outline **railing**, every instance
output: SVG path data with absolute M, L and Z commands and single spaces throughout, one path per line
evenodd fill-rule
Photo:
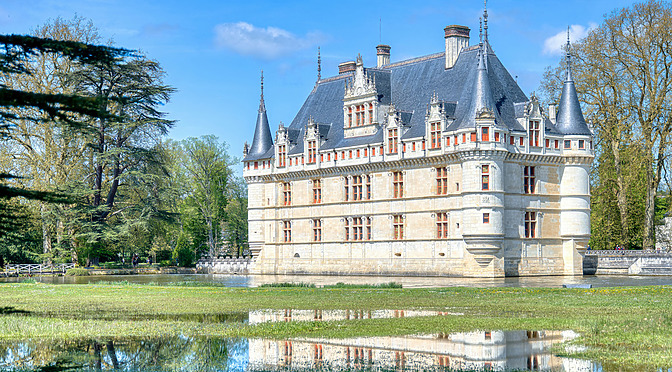
M 672 255 L 672 252 L 660 251 L 652 250 L 648 251 L 642 250 L 588 250 L 585 255 L 606 256 L 620 256 L 637 257 L 657 255 L 665 256 Z
M 4 273 L 6 276 L 13 275 L 25 274 L 34 275 L 51 274 L 58 273 L 65 273 L 67 270 L 75 267 L 75 263 L 69 263 L 65 264 L 7 264 L 5 267 Z

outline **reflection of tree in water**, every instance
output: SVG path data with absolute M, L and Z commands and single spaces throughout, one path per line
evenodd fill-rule
M 28 369 L 58 371 L 76 369 L 109 370 L 143 370 L 202 371 L 225 371 L 230 369 L 229 355 L 246 352 L 247 340 L 238 339 L 175 337 L 171 338 L 71 341 L 25 341 L 0 343 L 0 369 L 6 370 L 19 369 L 23 370 Z

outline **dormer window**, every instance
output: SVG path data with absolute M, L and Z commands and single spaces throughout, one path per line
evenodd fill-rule
M 536 120 L 531 120 L 529 124 L 529 144 L 530 146 L 539 147 L 540 145 L 540 121 Z
M 430 124 L 430 136 L 431 140 L 430 145 L 431 143 L 431 149 L 440 149 L 441 147 L 441 123 L 439 122 L 433 122 L 431 123 Z
M 393 128 L 388 130 L 388 152 L 389 154 L 393 154 L 398 152 L 398 130 L 397 128 Z
M 278 167 L 285 167 L 286 165 L 286 145 L 278 145 Z
M 308 164 L 312 164 L 316 163 L 317 155 L 317 148 L 316 140 L 312 140 L 308 141 Z

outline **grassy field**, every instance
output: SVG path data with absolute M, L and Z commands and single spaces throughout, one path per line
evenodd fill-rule
M 241 336 L 275 338 L 298 337 L 336 337 L 373 336 L 482 330 L 573 330 L 583 335 L 575 342 L 588 346 L 588 350 L 575 356 L 597 360 L 605 366 L 625 366 L 629 369 L 652 370 L 659 367 L 672 368 L 672 287 L 623 287 L 588 289 L 512 288 L 463 288 L 419 289 L 270 287 L 260 288 L 246 288 L 133 285 L 125 284 L 53 285 L 23 284 L 0 284 L 0 339 L 77 339 L 168 336 L 178 334 L 189 334 L 209 336 Z M 285 308 L 300 309 L 341 309 L 364 310 L 389 309 L 426 309 L 448 311 L 465 315 L 393 319 L 377 319 L 322 322 L 284 322 L 249 325 L 238 322 L 222 322 L 212 321 L 252 310 Z

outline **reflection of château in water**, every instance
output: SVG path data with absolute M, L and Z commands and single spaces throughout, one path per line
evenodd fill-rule
M 457 313 L 445 311 L 421 310 L 316 310 L 280 309 L 282 310 L 259 310 L 249 312 L 248 320 L 249 324 L 255 324 L 267 322 L 296 321 L 321 321 L 344 320 L 371 319 L 396 318 L 427 316 L 462 315 L 461 313 Z
M 594 367 L 591 362 L 555 356 L 550 353 L 550 347 L 555 343 L 565 341 L 574 337 L 573 332 L 547 331 L 478 331 L 467 333 L 440 334 L 399 337 L 368 337 L 348 339 L 306 339 L 277 341 L 273 340 L 253 339 L 249 341 L 249 370 L 270 370 L 280 368 L 290 368 L 294 370 L 311 370 L 325 366 L 336 370 L 343 369 L 426 370 L 449 368 L 453 370 L 512 370 L 592 371 Z

